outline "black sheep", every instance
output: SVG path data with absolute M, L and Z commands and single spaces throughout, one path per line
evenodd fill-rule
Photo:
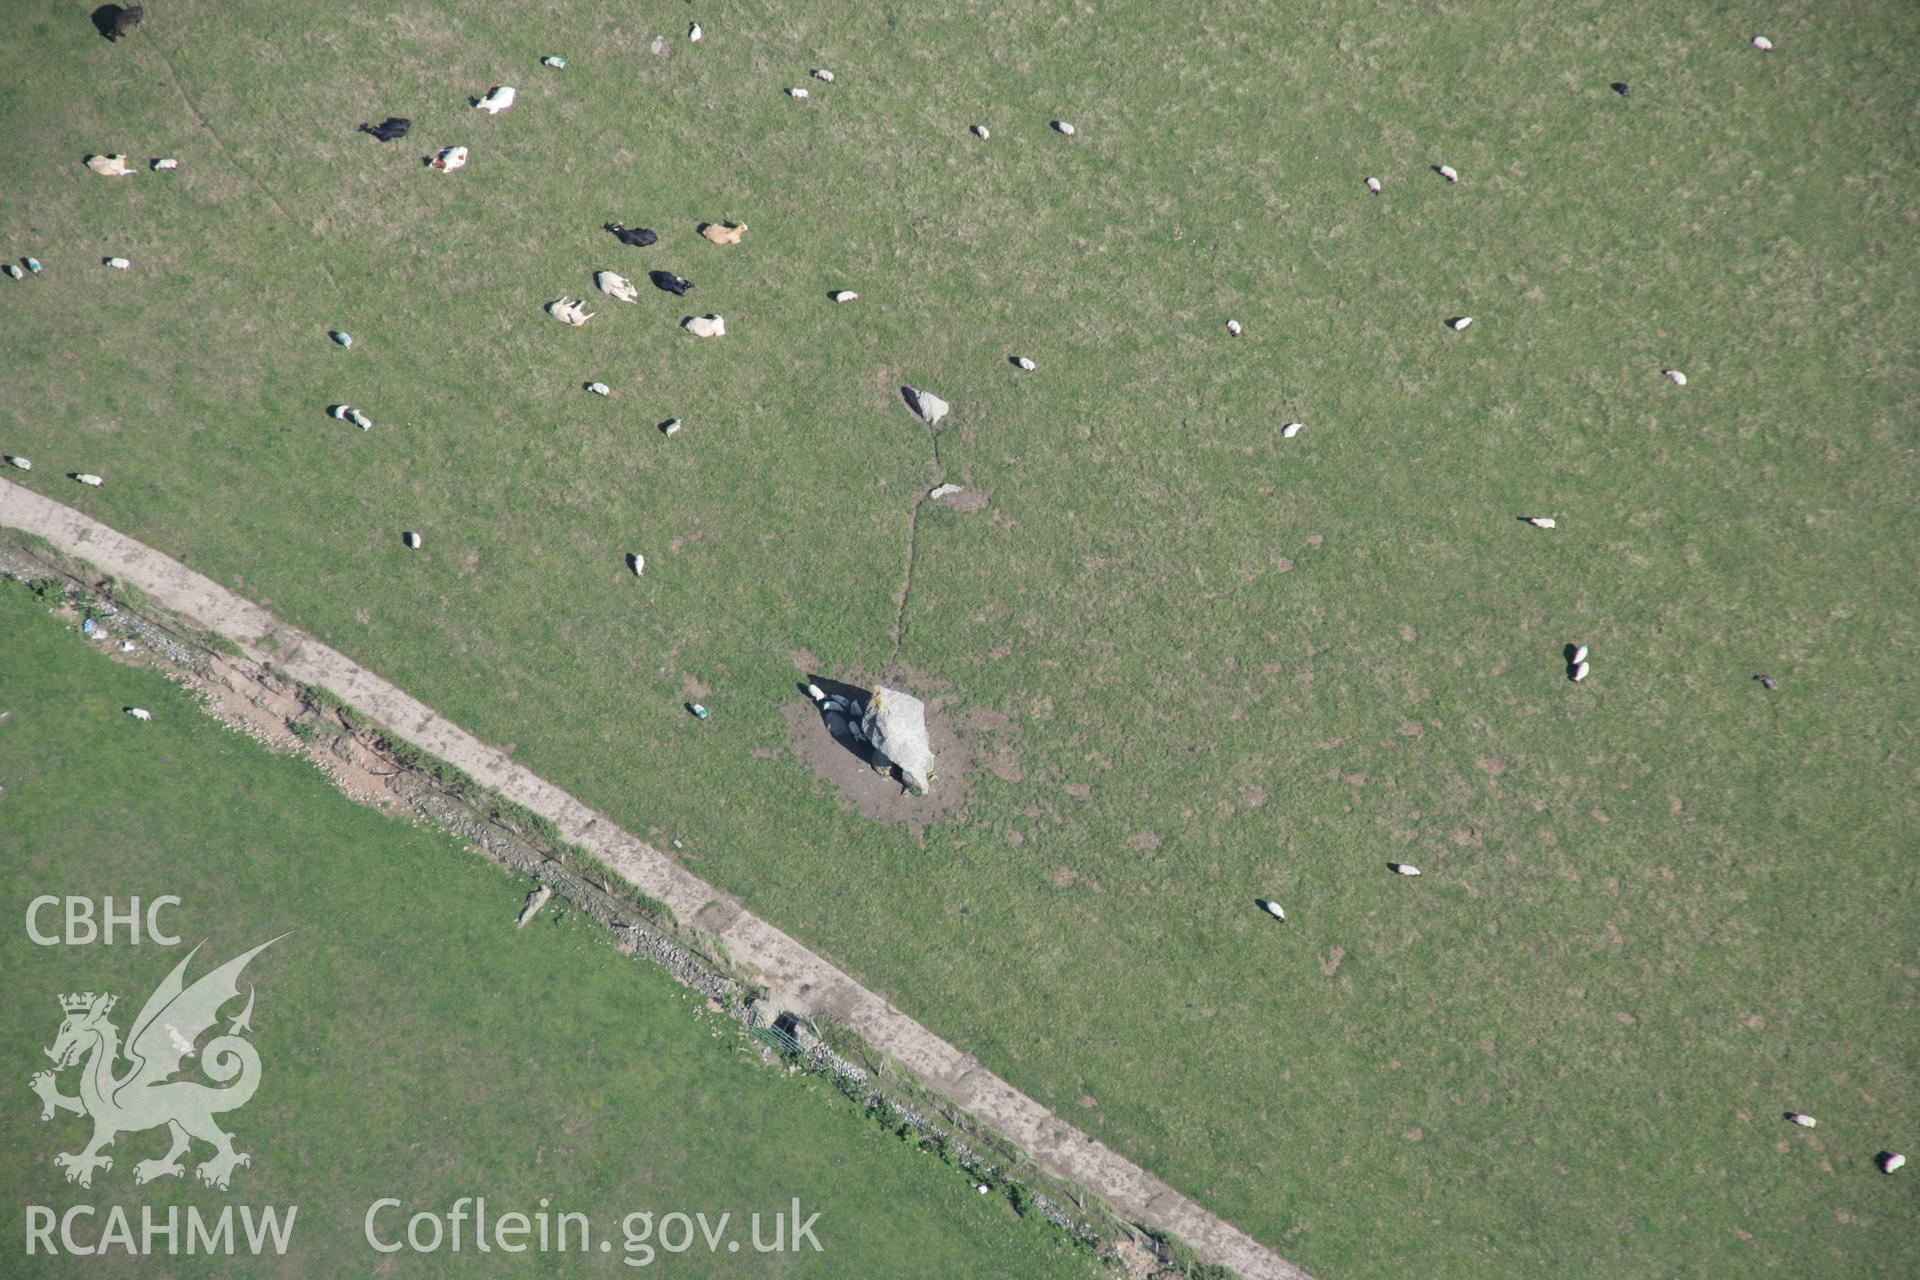
M 649 278 L 656 287 L 678 296 L 685 296 L 693 287 L 692 282 L 678 276 L 671 272 L 662 270 L 654 270 L 649 273 Z
M 378 126 L 363 124 L 360 128 L 382 142 L 389 142 L 406 136 L 411 126 L 411 121 L 407 118 L 389 117 Z
M 629 228 L 618 222 L 613 222 L 606 225 L 606 229 L 623 243 L 633 247 L 647 247 L 657 242 L 658 237 L 655 231 L 643 228 L 639 229 Z

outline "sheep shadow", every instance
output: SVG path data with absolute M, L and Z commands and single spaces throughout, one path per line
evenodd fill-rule
M 108 3 L 100 6 L 91 12 L 90 19 L 101 37 L 111 42 L 117 39 L 117 24 L 125 9 L 118 4 Z
M 826 696 L 823 702 L 813 703 L 814 708 L 836 744 L 868 767 L 876 765 L 876 754 L 872 746 L 854 731 L 859 718 L 851 715 L 851 706 L 856 704 L 863 709 L 871 703 L 872 690 L 810 673 L 806 682 L 797 682 L 802 692 L 812 701 L 811 693 L 807 693 L 809 684 L 818 687 Z

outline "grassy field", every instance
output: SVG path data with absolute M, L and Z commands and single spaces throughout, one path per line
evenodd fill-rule
M 1869 1167 L 1881 1146 L 1920 1145 L 1915 891 L 1916 543 L 1920 13 L 1903 4 L 1146 5 L 553 4 L 315 8 L 178 0 L 115 48 L 64 7 L 23 9 L 0 66 L 0 247 L 47 261 L 47 275 L 6 289 L 0 450 L 36 460 L 30 482 L 254 595 L 641 833 L 684 841 L 688 865 L 834 957 L 1021 1087 L 1323 1276 L 1910 1275 L 1920 1263 L 1912 1187 Z M 861 819 L 790 750 L 785 715 L 806 670 L 936 693 L 973 736 L 966 805 L 922 830 Z M 538 310 L 600 269 L 672 268 L 697 282 L 688 306 L 653 292 L 571 331 Z M 179 173 L 108 181 L 79 166 L 90 151 L 179 156 Z M 937 451 L 897 400 L 906 382 L 954 402 Z M 967 513 L 915 502 L 942 473 L 988 499 Z M 494 82 L 518 84 L 520 105 L 491 121 L 464 104 Z M 352 126 L 395 113 L 416 121 L 407 143 L 379 147 Z M 674 327 L 690 311 L 724 313 L 730 336 L 698 343 Z M 427 174 L 418 157 L 451 142 L 474 149 L 465 172 Z M 663 233 L 639 252 L 598 230 L 610 216 Z M 752 225 L 734 250 L 692 234 L 715 217 Z M 1590 643 L 1594 677 L 1569 686 L 1560 653 Z M 344 399 L 380 424 L 365 435 L 323 416 Z M 1256 894 L 1288 905 L 1284 929 L 1251 909 Z M 1789 1107 L 1821 1116 L 1812 1134 L 1779 1123 Z
M 1 886 L 14 925 L 4 936 L 5 1077 L 16 1096 L 0 1114 L 9 1205 L 0 1234 L 7 1275 L 49 1277 L 115 1270 L 98 1259 L 25 1260 L 21 1205 L 116 1205 L 299 1205 L 284 1276 L 369 1275 L 382 1260 L 361 1239 L 366 1206 L 386 1195 L 407 1203 L 379 1219 L 383 1239 L 398 1237 L 410 1212 L 447 1210 L 460 1195 L 485 1194 L 493 1210 L 576 1209 L 616 1242 L 614 1256 L 552 1258 L 541 1274 L 622 1274 L 620 1220 L 628 1211 L 733 1213 L 743 1241 L 755 1210 L 771 1243 L 771 1211 L 798 1196 L 819 1221 L 820 1253 L 658 1256 L 652 1270 L 697 1275 L 977 1275 L 1098 1276 L 1100 1267 L 1041 1221 L 1017 1219 L 1003 1197 L 976 1197 L 966 1176 L 892 1137 L 820 1081 L 765 1069 L 727 1021 L 652 966 L 622 957 L 593 925 L 553 915 L 514 933 L 515 888 L 499 870 L 450 839 L 359 808 L 305 762 L 275 756 L 207 716 L 162 676 L 105 661 L 13 584 L 0 583 L 0 819 Z M 38 893 L 183 898 L 164 919 L 191 945 L 207 939 L 190 979 L 278 933 L 292 933 L 249 965 L 263 1084 L 249 1105 L 222 1118 L 254 1160 L 224 1197 L 184 1179 L 134 1189 L 134 1161 L 163 1153 L 164 1133 L 123 1134 L 90 1191 L 65 1184 L 51 1157 L 86 1140 L 86 1122 L 64 1114 L 48 1125 L 25 1086 L 60 1024 L 59 992 L 114 990 L 121 1032 L 186 949 L 35 947 L 17 925 Z M 396 1275 L 528 1273 L 469 1252 L 464 1257 L 396 1255 Z M 221 1267 L 178 1263 L 172 1275 L 260 1275 L 262 1263 L 247 1257 Z M 154 711 L 146 726 L 121 713 L 127 704 Z

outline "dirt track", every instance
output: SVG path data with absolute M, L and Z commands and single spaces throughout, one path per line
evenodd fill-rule
M 720 937 L 732 959 L 757 974 L 784 1006 L 808 1014 L 824 1011 L 914 1072 L 929 1088 L 964 1108 L 1027 1152 L 1046 1170 L 1086 1186 L 1136 1222 L 1178 1237 L 1205 1261 L 1228 1266 L 1250 1280 L 1309 1280 L 1307 1274 L 1020 1092 L 787 934 L 739 906 L 730 896 L 685 871 L 668 857 L 339 653 L 178 562 L 66 506 L 0 478 L 0 525 L 40 535 L 60 549 L 147 593 L 161 608 L 237 644 L 251 657 L 303 682 L 325 688 L 376 722 L 555 823 L 566 838 L 589 850 L 640 889 Z

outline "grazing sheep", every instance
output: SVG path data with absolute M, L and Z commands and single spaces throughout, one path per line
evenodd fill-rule
M 1686 386 L 1688 380 L 1684 373 L 1676 369 L 1662 370 L 1664 376 L 1678 386 Z
M 71 478 L 80 483 L 92 487 L 99 487 L 103 485 L 103 478 L 95 474 L 89 473 L 72 473 Z
M 12 263 L 7 263 L 4 267 L 5 273 L 12 279 L 19 280 L 25 278 L 26 272 L 20 267 Z
M 1752 677 L 1755 681 L 1760 682 L 1765 690 L 1770 691 L 1776 691 L 1779 687 L 1778 683 L 1775 679 L 1768 675 L 1762 674 L 1757 674 Z
M 1469 316 L 1459 316 L 1448 319 L 1446 323 L 1449 328 L 1457 332 L 1465 330 L 1473 323 L 1473 318 Z
M 647 247 L 657 242 L 658 238 L 656 231 L 647 228 L 631 229 L 618 222 L 607 223 L 605 228 L 623 243 L 633 247 Z
M 720 245 L 738 245 L 749 226 L 743 223 L 706 223 L 700 229 L 700 234 L 711 242 Z
M 1282 429 L 1281 434 L 1283 439 L 1291 439 L 1298 435 L 1305 425 L 1298 421 L 1285 424 Z
M 370 431 L 374 425 L 373 421 L 361 411 L 356 408 L 349 408 L 346 413 L 346 418 L 351 421 L 363 431 Z
M 964 491 L 963 486 L 953 483 L 942 483 L 929 491 L 927 495 L 929 500 L 938 500 Z
M 636 577 L 643 576 L 646 562 L 644 555 L 638 552 L 628 553 L 627 560 L 628 566 Z
M 1365 186 L 1370 192 L 1377 195 L 1381 193 L 1382 189 L 1382 185 L 1378 179 L 1374 177 L 1369 177 L 1365 179 Z
M 1226 324 L 1226 330 L 1232 336 L 1240 336 L 1242 332 L 1242 327 L 1237 320 L 1230 319 Z
M 1521 516 L 1520 520 L 1535 527 L 1545 529 L 1553 529 L 1557 527 L 1557 522 L 1554 517 Z
M 1051 127 L 1063 135 L 1068 136 L 1072 136 L 1076 134 L 1077 130 L 1072 124 L 1059 120 L 1055 120 L 1051 122 Z
M 564 69 L 567 65 L 566 58 L 556 55 L 543 56 L 541 60 L 542 65 L 550 67 Z
M 813 68 L 809 73 L 812 77 L 824 83 L 830 84 L 835 82 L 836 78 L 834 74 L 829 70 L 821 68 Z
M 824 704 L 827 697 L 825 693 L 817 684 L 808 683 L 806 691 L 811 700 L 818 704 Z
M 639 295 L 637 289 L 632 282 L 615 272 L 603 270 L 595 273 L 594 283 L 601 291 L 623 302 L 636 303 Z
M 403 533 L 403 542 L 409 549 L 420 549 L 423 545 L 423 538 L 418 532 L 408 531 Z
M 156 171 L 172 171 L 179 169 L 179 161 L 174 158 L 156 158 L 151 163 L 151 168 Z
M 1575 683 L 1583 682 L 1588 676 L 1590 669 L 1588 662 L 1580 662 L 1572 666 L 1569 675 L 1570 680 Z
M 1812 1115 L 1790 1111 L 1783 1114 L 1784 1119 L 1797 1126 L 1811 1129 L 1817 1126 L 1817 1120 Z
M 126 714 L 139 721 L 146 722 L 152 720 L 152 715 L 150 711 L 144 708 L 136 707 L 128 707 L 123 709 Z
M 129 259 L 116 256 L 103 259 L 103 265 L 120 270 L 129 270 L 132 264 Z
M 1257 906 L 1277 920 L 1285 923 L 1286 917 L 1284 910 L 1279 903 L 1266 899 L 1255 899 Z
M 1771 51 L 1774 46 L 1770 39 L 1764 36 L 1757 35 L 1752 38 L 1751 44 L 1756 50 L 1763 51 Z
M 699 23 L 695 22 L 690 25 L 687 35 L 688 42 L 700 42 L 704 37 L 704 31 L 702 27 Z
M 1452 166 L 1443 164 L 1436 167 L 1436 171 L 1449 183 L 1457 183 L 1459 179 L 1459 174 Z
M 939 424 L 951 410 L 951 405 L 945 400 L 931 392 L 907 386 L 903 391 L 909 407 L 930 427 L 937 428 Z
M 389 116 L 377 126 L 361 126 L 381 142 L 393 141 L 406 137 L 412 127 L 410 118 Z
M 807 89 L 800 87 L 789 87 L 786 91 L 787 95 L 796 99 L 807 99 L 810 95 Z
M 591 381 L 584 384 L 584 388 L 587 392 L 604 397 L 610 396 L 611 391 L 607 384 L 597 381 Z
M 1422 874 L 1418 868 L 1410 864 L 1391 862 L 1388 865 L 1395 874 L 1416 877 Z
M 831 300 L 837 303 L 843 303 L 858 300 L 859 296 L 856 292 L 848 290 L 839 290 L 831 294 Z
M 343 331 L 332 330 L 328 334 L 329 338 L 344 348 L 351 348 L 353 344 L 352 336 Z
M 692 282 L 669 271 L 655 270 L 649 273 L 649 279 L 658 289 L 683 297 L 694 287 Z
M 25 471 L 31 471 L 33 467 L 31 460 L 24 457 L 12 455 L 6 455 L 6 462 L 15 468 Z
M 663 435 L 670 437 L 682 429 L 682 421 L 676 418 L 666 420 L 659 427 Z
M 120 154 L 111 155 L 91 155 L 86 157 L 84 162 L 89 169 L 98 174 L 105 176 L 135 176 L 137 171 L 127 166 L 125 156 Z
M 726 332 L 724 319 L 715 313 L 705 316 L 688 317 L 683 323 L 686 330 L 694 336 L 704 338 L 724 336 Z
M 1588 660 L 1589 652 L 1589 647 L 1583 643 L 1575 646 L 1569 659 L 1569 665 L 1577 665 Z
M 1906 1158 L 1903 1154 L 1892 1152 L 1882 1152 L 1877 1158 L 1878 1167 L 1885 1174 L 1891 1174 L 1905 1166 Z
M 114 14 L 109 39 L 115 42 L 126 35 L 142 22 L 144 15 L 143 5 L 134 5 L 121 10 Z
M 36 258 L 30 256 L 23 259 L 25 266 L 30 273 L 37 275 L 42 272 L 43 266 L 40 261 Z
M 399 117 L 388 117 L 379 125 L 362 124 L 359 130 L 367 132 L 381 142 L 389 142 L 406 136 L 411 127 L 411 119 Z
M 466 165 L 469 153 L 466 146 L 451 146 L 441 150 L 430 163 L 429 167 L 435 170 L 448 173 L 458 170 Z
M 500 85 L 490 88 L 486 95 L 473 103 L 474 108 L 486 111 L 490 116 L 496 116 L 513 105 L 517 96 L 517 90 L 512 86 Z
M 971 131 L 976 137 L 982 140 L 988 140 L 990 137 L 990 132 L 987 126 L 977 123 L 969 127 Z
M 564 296 L 546 305 L 547 312 L 562 322 L 577 327 L 586 324 L 596 313 L 585 313 L 585 302 Z
M 1013 362 L 1016 366 L 1024 371 L 1034 371 L 1037 367 L 1034 361 L 1028 357 L 1022 355 L 1013 357 Z

